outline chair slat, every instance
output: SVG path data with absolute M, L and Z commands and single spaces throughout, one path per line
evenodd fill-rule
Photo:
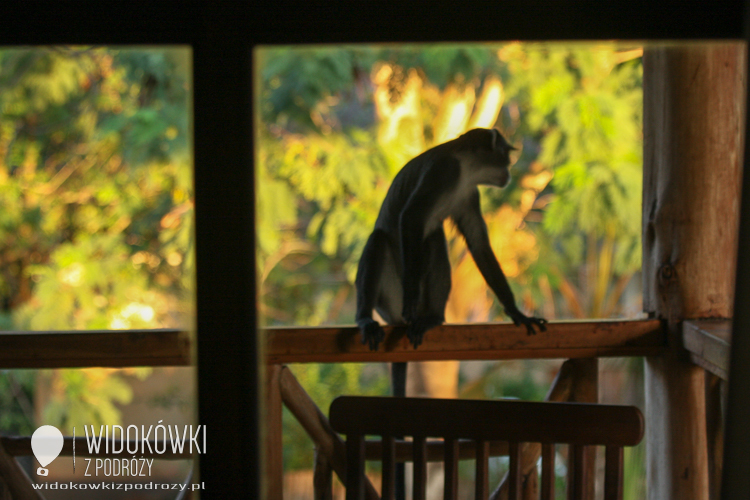
M 622 500 L 623 472 L 623 448 L 615 446 L 607 446 L 605 454 L 605 475 L 604 500 Z
M 413 442 L 413 453 L 414 457 L 413 468 L 413 500 L 426 500 L 427 472 L 426 447 L 426 438 L 423 436 L 415 436 Z
M 541 500 L 555 500 L 555 477 L 554 473 L 555 463 L 555 445 L 552 443 L 542 444 L 542 472 L 541 495 Z
M 580 445 L 569 445 L 568 468 L 568 500 L 585 500 L 585 469 L 584 465 L 585 451 L 584 447 Z
M 477 441 L 476 448 L 476 463 L 475 486 L 475 498 L 478 500 L 483 500 L 489 498 L 489 442 L 485 441 Z
M 458 472 L 459 450 L 459 443 L 457 439 L 450 439 L 446 438 L 444 445 L 444 500 L 455 500 L 458 496 Z
M 346 500 L 364 500 L 364 476 L 365 472 L 364 445 L 365 441 L 363 435 L 353 435 L 347 436 L 346 447 Z
M 395 455 L 395 438 L 391 436 L 382 437 L 382 472 L 381 495 L 382 500 L 394 500 L 395 492 L 395 468 L 396 464 Z
M 521 500 L 522 496 L 523 482 L 521 466 L 521 447 L 519 442 L 509 442 L 509 471 L 508 471 L 509 487 L 508 500 Z

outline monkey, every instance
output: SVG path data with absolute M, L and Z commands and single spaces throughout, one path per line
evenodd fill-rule
M 486 282 L 501 302 L 506 313 L 517 326 L 524 325 L 529 335 L 536 333 L 535 327 L 545 332 L 547 320 L 526 316 L 517 308 L 512 290 L 491 248 L 486 225 L 481 213 L 478 185 L 505 187 L 510 181 L 510 151 L 515 150 L 496 129 L 476 129 L 469 131 L 455 139 L 431 148 L 406 163 L 394 179 L 383 202 L 373 230 L 366 243 L 359 264 L 355 282 L 357 295 L 356 322 L 361 332 L 363 344 L 375 351 L 384 338 L 384 329 L 373 318 L 373 308 L 389 324 L 406 324 L 408 341 L 416 348 L 420 345 L 426 332 L 444 322 L 445 309 L 451 288 L 451 271 L 443 221 L 450 217 L 464 237 L 470 252 Z M 392 370 L 393 395 L 405 396 L 406 363 L 394 363 Z

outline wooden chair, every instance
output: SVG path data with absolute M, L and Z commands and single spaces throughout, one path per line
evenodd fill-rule
M 468 439 L 475 443 L 476 463 L 476 499 L 487 499 L 489 495 L 488 477 L 489 441 L 507 441 L 510 460 L 509 479 L 509 500 L 521 499 L 521 443 L 542 443 L 542 500 L 554 499 L 554 460 L 556 443 L 569 445 L 568 464 L 568 499 L 581 499 L 586 479 L 583 465 L 584 447 L 598 445 L 606 446 L 605 486 L 605 500 L 622 499 L 623 446 L 638 445 L 643 435 L 643 416 L 636 407 L 575 403 L 529 402 L 497 400 L 464 400 L 345 396 L 335 399 L 330 408 L 330 422 L 334 430 L 346 435 L 346 500 L 363 500 L 364 494 L 365 435 L 382 436 L 382 499 L 393 499 L 396 456 L 395 436 L 412 436 L 414 464 L 413 500 L 425 500 L 426 489 L 427 438 L 443 438 L 445 473 L 445 499 L 457 499 L 459 440 Z

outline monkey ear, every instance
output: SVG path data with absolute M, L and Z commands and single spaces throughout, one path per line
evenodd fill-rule
M 513 150 L 517 150 L 518 149 L 509 144 L 497 129 L 492 129 L 492 151 L 501 150 L 506 154 Z
M 491 131 L 491 149 L 494 151 L 502 147 L 504 141 L 501 135 L 498 130 L 493 128 Z

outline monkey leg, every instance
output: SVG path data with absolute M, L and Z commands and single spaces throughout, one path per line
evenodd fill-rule
M 372 317 L 372 312 L 375 306 L 380 291 L 384 260 L 388 251 L 388 244 L 386 235 L 382 231 L 375 229 L 368 239 L 359 262 L 356 280 L 357 302 L 356 322 L 362 334 L 362 343 L 368 345 L 371 350 L 377 350 L 379 344 L 384 338 L 384 330 Z
M 407 330 L 407 336 L 416 349 L 421 344 L 425 333 L 436 326 L 441 325 L 445 319 L 445 309 L 451 289 L 451 271 L 447 245 L 442 225 L 427 237 L 424 243 L 426 254 L 423 261 L 422 278 L 417 318 L 411 321 Z

